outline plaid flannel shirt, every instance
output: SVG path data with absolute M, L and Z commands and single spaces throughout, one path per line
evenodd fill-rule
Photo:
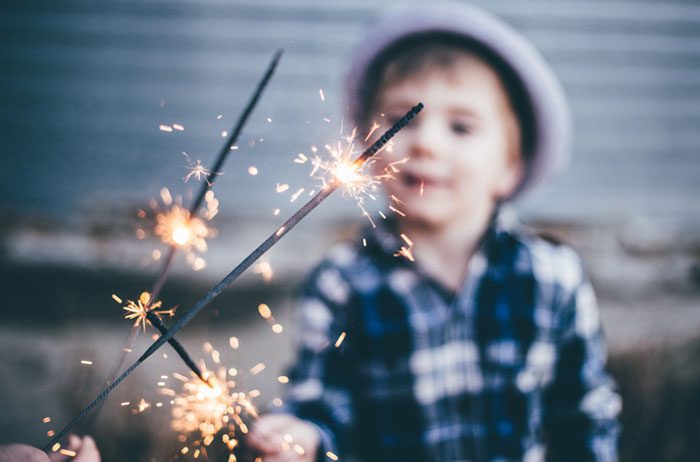
M 594 292 L 585 275 L 580 258 L 567 246 L 551 243 L 508 223 L 501 217 L 493 220 L 477 253 L 470 260 L 466 278 L 456 295 L 448 294 L 407 259 L 393 256 L 402 243 L 387 229 L 371 230 L 366 246 L 341 245 L 313 272 L 303 293 L 298 312 L 300 327 L 300 352 L 290 374 L 291 382 L 284 409 L 317 425 L 322 438 L 317 460 L 325 460 L 328 449 L 342 456 L 349 454 L 367 461 L 615 461 L 620 400 L 604 368 L 606 353 Z M 347 336 L 338 348 L 335 344 L 343 331 Z

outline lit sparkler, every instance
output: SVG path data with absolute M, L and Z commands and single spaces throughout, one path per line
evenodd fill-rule
M 216 177 L 220 175 L 226 159 L 230 151 L 238 149 L 236 144 L 241 133 L 252 112 L 275 71 L 282 54 L 282 50 L 278 50 L 273 57 L 267 69 L 237 121 L 230 135 L 221 149 L 211 170 L 206 169 L 195 166 L 197 171 L 203 175 L 206 170 L 207 174 L 205 181 L 202 185 L 196 198 L 189 209 L 188 213 L 178 212 L 174 216 L 187 216 L 185 223 L 192 224 L 191 218 L 196 216 L 207 196 L 213 197 L 212 189 Z M 163 261 L 161 271 L 151 290 L 152 297 L 157 298 L 166 280 L 178 246 L 178 241 L 185 243 L 191 240 L 194 233 L 187 226 L 171 227 L 166 225 L 171 222 L 166 219 L 163 227 L 171 229 L 170 238 L 165 241 L 170 244 L 169 251 Z M 124 343 L 122 349 L 122 354 L 115 364 L 106 381 L 107 384 L 112 384 L 121 368 L 127 353 L 131 351 L 131 347 L 135 338 L 135 328 Z M 195 256 L 190 252 L 188 260 L 195 270 L 203 268 L 206 263 L 203 258 Z M 186 363 L 190 366 L 191 360 L 179 343 L 175 341 L 169 341 Z M 144 238 L 146 233 L 143 229 L 137 229 L 137 237 Z M 152 321 L 160 331 L 164 332 L 165 326 L 161 323 L 157 324 Z M 140 210 L 139 216 L 144 219 L 147 212 Z M 190 367 L 197 375 L 201 375 L 198 369 Z M 201 230 L 200 222 L 194 228 Z M 221 119 L 222 115 L 218 115 L 217 120 Z M 198 236 L 203 239 L 201 232 Z M 180 210 L 183 207 L 178 203 Z M 179 219 L 175 222 L 184 222 Z M 195 243 L 200 242 L 195 238 Z M 160 252 L 154 254 L 160 256 Z M 167 196 L 171 196 L 168 191 Z
M 234 368 L 227 369 L 221 363 L 220 354 L 208 341 L 204 346 L 215 366 L 210 370 L 202 360 L 202 370 L 210 386 L 207 386 L 194 376 L 189 377 L 176 373 L 172 376 L 181 382 L 181 387 L 161 387 L 161 392 L 170 398 L 173 419 L 170 426 L 181 435 L 177 438 L 184 443 L 190 440 L 194 453 L 200 451 L 206 453 L 206 449 L 219 437 L 230 453 L 229 460 L 235 460 L 234 450 L 238 445 L 240 435 L 248 433 L 247 421 L 258 417 L 258 413 L 252 401 L 261 393 L 257 390 L 247 392 L 239 391 L 237 381 L 238 371 Z M 179 451 L 184 454 L 183 450 L 189 453 L 190 448 L 186 446 Z
M 395 179 L 395 174 L 399 172 L 399 166 L 409 159 L 405 158 L 387 165 L 381 173 L 372 175 L 369 171 L 376 158 L 371 159 L 361 164 L 357 164 L 353 160 L 359 150 L 354 146 L 357 139 L 357 130 L 353 129 L 352 133 L 348 136 L 340 137 L 334 145 L 325 145 L 326 156 L 321 156 L 316 148 L 312 146 L 312 152 L 316 153 L 311 160 L 312 169 L 310 176 L 319 180 L 324 188 L 331 182 L 338 180 L 341 182 L 344 192 L 353 198 L 364 216 L 375 226 L 374 222 L 364 205 L 366 199 L 376 200 L 376 194 L 382 182 Z M 375 122 L 364 140 L 368 139 L 380 125 Z M 405 216 L 400 210 L 391 205 L 390 209 L 395 213 Z M 305 163 L 298 160 L 302 157 L 296 157 L 295 163 Z M 387 143 L 382 149 L 391 147 L 391 143 Z
M 182 206 L 182 199 L 179 195 L 174 199 L 167 188 L 162 188 L 160 193 L 161 202 L 153 200 L 150 204 L 154 223 L 152 232 L 164 243 L 173 248 L 182 249 L 186 254 L 186 258 L 195 270 L 201 270 L 206 266 L 206 262 L 201 255 L 207 250 L 207 240 L 216 236 L 219 232 L 208 224 L 218 213 L 219 202 L 214 196 L 213 190 L 204 195 L 206 207 L 201 216 L 193 216 L 191 211 Z M 139 216 L 145 219 L 149 215 L 143 210 L 139 210 Z M 137 234 L 145 237 L 145 232 Z
M 156 301 L 151 304 L 152 298 L 148 292 L 142 292 L 137 301 L 127 300 L 127 304 L 122 307 L 127 312 L 125 319 L 134 319 L 133 327 L 137 330 L 140 325 L 145 330 L 147 325 L 153 326 L 162 334 L 166 332 L 167 328 L 161 319 L 165 315 L 172 317 L 175 311 L 175 307 L 166 310 L 162 308 L 162 301 Z M 200 369 L 177 339 L 173 338 L 169 342 L 184 362 L 202 382 L 210 386 Z M 123 305 L 123 300 L 115 294 L 111 297 L 118 303 Z
M 287 233 L 292 229 L 305 217 L 335 191 L 343 183 L 337 178 L 327 184 L 303 206 L 288 219 L 278 230 L 274 232 L 245 258 L 225 277 L 218 283 L 159 338 L 115 380 L 106 388 L 45 446 L 46 452 L 65 435 L 96 406 L 104 400 L 109 394 L 115 388 L 141 364 L 172 338 L 212 301 L 216 298 Z M 422 110 L 424 104 L 420 103 L 411 109 L 375 142 L 351 163 L 359 168 L 369 159 L 382 149 L 392 138 Z
M 257 418 L 258 414 L 252 402 L 252 397 L 247 393 L 235 390 L 236 382 L 223 365 L 214 371 L 205 370 L 204 373 L 212 387 L 209 387 L 193 376 L 187 377 L 177 374 L 173 376 L 183 383 L 180 391 L 170 388 L 163 388 L 161 392 L 171 397 L 173 419 L 170 426 L 182 436 L 180 441 L 195 440 L 192 444 L 195 448 L 209 447 L 219 435 L 231 454 L 238 445 L 239 435 L 248 433 L 248 428 L 245 422 L 246 418 Z
M 163 316 L 173 317 L 176 308 L 164 309 L 160 309 L 162 306 L 162 301 L 159 300 L 151 303 L 151 295 L 147 292 L 142 292 L 136 301 L 131 300 L 127 300 L 123 308 L 127 313 L 124 319 L 134 319 L 134 327 L 142 326 L 144 332 L 147 325 L 151 325 L 149 318 L 149 313 L 161 320 Z M 123 300 L 115 294 L 111 296 L 118 304 L 124 304 Z
M 198 181 L 203 180 L 208 183 L 208 178 L 211 172 L 203 165 L 200 159 L 193 161 L 189 157 L 186 152 L 183 152 L 188 164 L 188 173 L 183 177 L 183 181 L 186 183 L 193 177 Z

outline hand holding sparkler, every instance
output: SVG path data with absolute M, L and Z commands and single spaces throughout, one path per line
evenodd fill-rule
M 76 424 L 96 406 L 106 398 L 112 390 L 116 387 L 142 363 L 151 356 L 180 330 L 184 327 L 205 307 L 217 297 L 266 252 L 307 215 L 344 183 L 337 175 L 330 182 L 295 213 L 279 228 L 256 248 L 223 279 L 217 284 L 160 337 L 120 376 L 108 386 L 71 422 L 54 437 L 45 448 L 48 451 L 54 443 L 58 441 Z M 422 110 L 424 104 L 420 103 L 411 109 L 351 164 L 353 168 L 359 169 L 368 159 L 376 154 L 387 145 L 390 140 Z
M 100 454 L 94 441 L 91 437 L 87 436 L 81 438 L 75 435 L 69 435 L 67 447 L 63 448 L 58 445 L 54 447 L 49 455 L 36 448 L 22 444 L 15 444 L 0 446 L 0 462 L 65 462 L 69 460 L 76 462 L 101 462 Z
M 270 414 L 262 417 L 258 420 L 246 439 L 247 443 L 254 449 L 258 451 L 265 461 L 273 462 L 277 461 L 288 460 L 288 455 L 293 452 L 294 460 L 301 462 L 313 462 L 316 458 L 316 454 L 320 441 L 318 429 L 310 423 L 288 414 Z

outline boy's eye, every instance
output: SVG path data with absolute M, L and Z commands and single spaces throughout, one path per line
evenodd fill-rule
M 468 134 L 472 132 L 472 129 L 470 125 L 465 123 L 454 121 L 456 122 L 451 122 L 451 129 L 454 133 L 462 135 L 463 134 Z

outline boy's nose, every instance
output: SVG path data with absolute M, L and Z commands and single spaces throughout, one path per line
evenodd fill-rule
M 427 157 L 436 157 L 436 144 L 440 142 L 439 135 L 436 131 L 435 124 L 428 121 L 422 121 L 422 123 L 417 124 L 411 131 L 410 139 L 409 154 L 410 158 Z

